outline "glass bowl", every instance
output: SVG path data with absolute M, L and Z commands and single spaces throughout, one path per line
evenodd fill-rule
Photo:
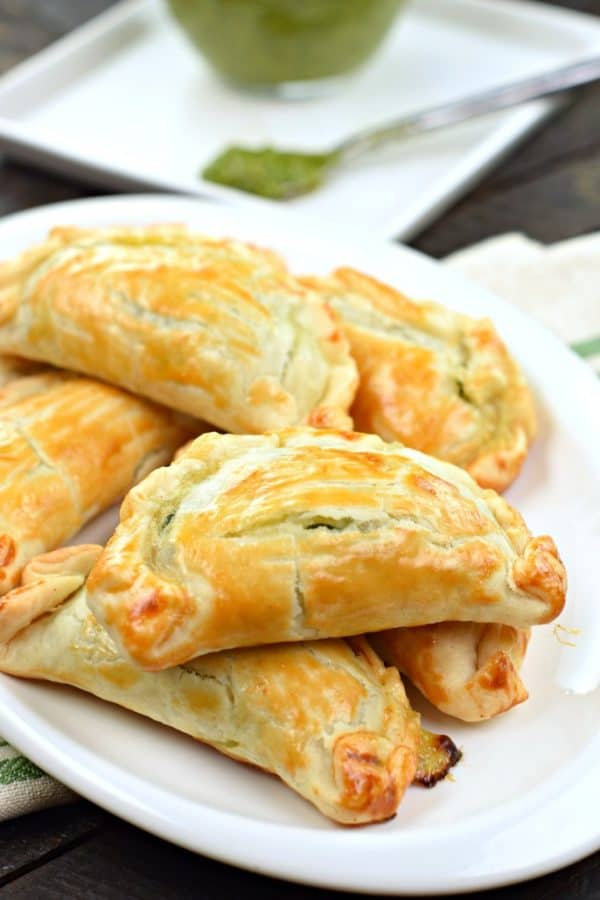
M 390 29 L 405 0 L 167 0 L 171 11 L 194 45 L 222 77 L 237 86 L 261 92 L 275 93 L 292 98 L 317 95 L 331 90 L 346 76 L 356 70 L 372 56 Z

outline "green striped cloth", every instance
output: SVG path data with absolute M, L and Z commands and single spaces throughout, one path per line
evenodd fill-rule
M 41 809 L 71 801 L 77 798 L 75 794 L 46 774 L 7 743 L 0 738 L 0 821 L 20 816 Z
M 571 346 L 574 351 L 583 358 L 589 361 L 596 369 L 600 376 L 600 334 L 595 337 L 588 340 L 573 342 Z
M 589 236 L 546 247 L 516 233 L 489 240 L 449 257 L 447 263 L 542 321 L 565 340 L 600 373 L 600 235 Z M 0 821 L 50 806 L 71 801 L 77 797 L 72 792 L 48 776 L 5 742 L 0 741 Z

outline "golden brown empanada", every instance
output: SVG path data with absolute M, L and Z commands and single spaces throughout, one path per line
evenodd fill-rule
M 39 368 L 37 374 L 12 378 L 0 389 L 0 594 L 17 584 L 22 566 L 36 554 L 56 547 L 71 537 L 91 518 L 120 499 L 130 487 L 154 468 L 169 461 L 175 449 L 194 432 L 191 424 L 167 410 L 105 384 L 63 372 Z
M 466 721 L 473 722 L 489 719 L 528 699 L 528 693 L 519 674 L 529 640 L 529 630 L 503 625 L 466 622 L 444 622 L 415 628 L 401 628 L 370 635 L 370 641 L 385 662 L 396 667 L 407 676 L 432 704 L 447 714 Z
M 488 319 L 476 320 L 432 302 L 415 302 L 385 284 L 352 269 L 343 267 L 325 279 L 302 279 L 321 294 L 341 317 L 361 379 L 352 411 L 356 430 L 376 433 L 387 440 L 400 442 L 466 468 L 481 486 L 502 490 L 518 475 L 537 427 L 532 398 L 521 371 Z
M 357 387 L 356 368 L 336 317 L 321 298 L 292 278 L 275 254 L 232 240 L 215 240 L 190 233 L 185 227 L 83 229 L 55 228 L 45 243 L 0 266 L 0 351 L 42 360 L 93 375 L 234 432 L 257 432 L 303 423 L 348 425 L 347 411 Z
M 566 585 L 565 572 L 551 537 L 532 538 L 520 515 L 497 494 L 481 489 L 464 470 L 371 435 L 311 429 L 295 429 L 261 436 L 205 435 L 192 442 L 171 466 L 156 471 L 130 493 L 122 505 L 120 524 L 91 574 L 87 591 L 91 608 L 127 655 L 146 668 L 159 670 L 204 653 L 231 647 L 347 635 L 450 620 L 497 621 L 521 627 L 553 619 L 563 607 Z
M 33 561 L 24 571 L 24 585 L 0 599 L 0 672 L 69 684 L 170 726 L 212 746 L 224 754 L 274 773 L 334 821 L 349 824 L 376 822 L 393 816 L 405 790 L 415 776 L 420 738 L 419 717 L 410 708 L 397 671 L 385 668 L 365 639 L 320 641 L 225 652 L 208 656 L 160 673 L 147 673 L 125 660 L 87 607 L 85 586 L 77 590 L 100 548 L 89 546 L 62 549 Z

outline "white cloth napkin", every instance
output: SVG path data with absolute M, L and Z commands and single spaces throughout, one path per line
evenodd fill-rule
M 34 764 L 0 738 L 0 821 L 13 818 L 42 809 L 66 803 L 77 799 L 77 795 L 42 771 Z
M 478 282 L 546 324 L 592 364 L 600 375 L 600 234 L 575 239 L 547 247 L 518 234 L 507 234 L 481 243 L 452 255 L 444 263 L 460 270 L 473 281 Z M 40 809 L 77 799 L 75 794 L 44 773 L 0 738 L 0 821 Z
M 540 244 L 520 234 L 508 234 L 488 240 L 454 254 L 446 259 L 445 263 L 460 270 L 464 275 L 518 306 L 533 317 L 543 322 L 600 372 L 600 232 L 549 246 Z

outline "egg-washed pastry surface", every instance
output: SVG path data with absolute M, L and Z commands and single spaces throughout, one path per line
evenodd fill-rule
M 460 622 L 444 622 L 438 624 L 413 628 L 400 628 L 369 635 L 370 642 L 387 664 L 395 666 L 408 677 L 432 704 L 445 713 L 465 721 L 474 722 L 489 719 L 510 709 L 528 698 L 528 692 L 519 674 L 530 637 L 530 630 L 495 624 Z
M 293 279 L 275 254 L 235 240 L 216 240 L 196 235 L 179 226 L 83 230 L 57 227 L 43 244 L 0 266 L 0 352 L 14 353 L 89 374 L 121 386 L 233 432 L 260 432 L 302 423 L 346 425 L 357 382 L 356 368 L 337 319 L 320 297 Z
M 119 526 L 90 576 L 87 595 L 92 609 L 127 655 L 149 669 L 165 668 L 201 654 L 230 647 L 339 636 L 445 621 L 498 621 L 520 627 L 551 620 L 562 610 L 566 587 L 565 572 L 551 537 L 532 537 L 519 514 L 494 492 L 481 489 L 463 469 L 370 435 L 314 429 L 295 429 L 261 436 L 205 434 L 191 443 L 171 466 L 156 471 L 130 492 L 122 506 Z
M 356 430 L 377 433 L 386 440 L 397 441 L 466 468 L 480 485 L 502 491 L 517 477 L 536 431 L 536 418 L 532 397 L 520 369 L 488 319 L 476 320 L 433 302 L 415 302 L 382 282 L 349 268 L 341 268 L 327 278 L 302 279 L 320 293 L 341 317 L 361 379 L 352 411 Z
M 163 672 L 148 674 L 125 659 L 88 609 L 84 577 L 100 548 L 86 546 L 61 549 L 31 562 L 24 571 L 23 584 L 0 601 L 0 672 L 70 684 L 151 718 L 209 744 L 224 754 L 274 773 L 327 816 L 340 823 L 357 824 L 385 820 L 394 815 L 405 790 L 416 775 L 420 738 L 419 717 L 410 708 L 397 670 L 386 669 L 364 639 L 320 641 L 232 651 L 211 655 Z M 420 766 L 434 771 L 440 767 L 439 759 L 433 764 Z M 426 734 L 425 750 L 433 736 Z M 446 753 L 442 764 L 451 764 Z
M 201 428 L 200 423 L 195 427 L 176 414 L 118 389 L 87 378 L 39 367 L 37 374 L 9 378 L 0 391 L 0 595 L 17 584 L 22 566 L 36 554 L 60 546 L 97 514 L 119 500 L 131 486 L 157 466 L 167 463 L 178 446 Z

